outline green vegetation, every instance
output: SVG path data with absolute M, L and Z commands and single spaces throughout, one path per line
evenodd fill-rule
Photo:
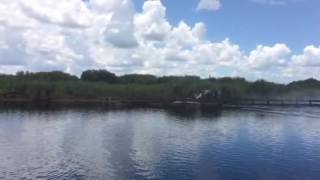
M 97 82 L 101 82 L 114 83 L 117 81 L 117 78 L 115 74 L 107 71 L 108 70 L 86 70 L 88 71 L 84 71 L 81 76 L 81 79 L 85 81 Z
M 179 98 L 187 98 L 192 97 L 196 93 L 207 89 L 215 91 L 219 91 L 223 100 L 228 100 L 240 98 L 249 98 L 253 97 L 258 98 L 317 98 L 320 92 L 320 81 L 313 79 L 302 81 L 293 82 L 287 85 L 269 82 L 262 80 L 250 82 L 242 78 L 214 78 L 202 79 L 196 76 L 171 76 L 157 77 L 153 75 L 147 75 L 133 74 L 118 76 L 105 70 L 89 70 L 82 73 L 81 78 L 62 72 L 57 71 L 51 72 L 40 72 L 36 73 L 26 72 L 19 72 L 15 75 L 0 75 L 0 98 L 21 98 L 33 100 L 44 99 L 94 99 L 110 97 L 114 97 L 136 99 L 144 99 L 171 100 Z

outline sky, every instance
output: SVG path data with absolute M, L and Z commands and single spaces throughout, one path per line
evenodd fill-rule
M 50 71 L 57 70 L 79 75 L 86 69 L 106 69 L 119 75 L 123 74 L 136 73 L 163 75 L 197 75 L 203 77 L 243 77 L 249 80 L 265 79 L 276 82 L 287 82 L 310 78 L 320 79 L 320 20 L 320 2 L 315 0 L 160 0 L 64 0 L 0 0 L 0 73 L 14 73 L 21 70 L 36 71 Z

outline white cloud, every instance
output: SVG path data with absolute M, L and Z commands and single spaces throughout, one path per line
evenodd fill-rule
M 78 74 L 82 71 L 91 68 L 105 68 L 118 74 L 129 73 L 151 73 L 159 75 L 174 74 L 178 75 L 193 74 L 205 77 L 212 76 L 243 76 L 250 79 L 264 78 L 277 81 L 283 81 L 310 76 L 317 77 L 317 73 L 310 73 L 310 65 L 315 72 L 320 65 L 320 47 L 307 46 L 301 55 L 293 55 L 288 45 L 278 43 L 272 46 L 260 45 L 249 53 L 242 51 L 240 46 L 234 43 L 228 38 L 220 42 L 214 42 L 206 39 L 206 25 L 201 22 L 191 25 L 181 20 L 177 25 L 171 24 L 166 17 L 166 9 L 160 1 L 145 1 L 141 12 L 135 11 L 131 0 L 91 0 L 87 2 L 76 0 L 65 1 L 57 0 L 53 3 L 49 0 L 0 0 L 0 73 L 13 73 L 18 70 L 44 71 L 49 70 L 61 70 Z
M 137 45 L 136 38 L 135 40 L 134 33 L 134 27 L 133 20 L 134 12 L 133 5 L 131 0 L 122 0 L 116 8 L 114 12 L 108 27 L 107 27 L 104 35 L 105 35 L 107 41 L 115 46 L 119 48 L 129 48 L 136 47 Z
M 13 65 L 11 66 L 25 64 L 24 59 L 26 56 L 27 58 L 27 54 L 25 51 L 25 47 L 20 41 L 21 36 L 22 36 L 19 31 L 13 30 L 8 31 L 8 30 L 0 26 L 0 64 L 3 65 Z
M 171 25 L 169 23 L 166 19 L 165 15 L 166 11 L 166 8 L 162 5 L 160 1 L 148 1 L 144 3 L 143 8 L 143 12 L 136 15 L 134 23 L 135 22 L 139 35 L 146 39 L 146 40 L 161 41 L 165 39 L 169 33 L 171 29 Z
M 48 23 L 55 24 L 67 27 L 79 28 L 84 27 L 89 27 L 91 20 L 91 15 L 89 11 L 86 7 L 85 4 L 78 0 L 59 1 L 27 0 L 21 0 L 19 4 L 21 10 L 26 16 L 34 19 L 40 22 L 44 23 Z
M 249 64 L 252 68 L 263 69 L 267 68 L 271 68 L 281 65 L 279 66 L 284 66 L 287 62 L 287 56 L 290 54 L 291 50 L 284 44 L 276 44 L 272 47 L 271 47 L 260 45 L 254 50 L 250 52 L 250 54 L 247 59 Z
M 177 27 L 174 27 L 170 33 L 170 41 L 167 41 L 168 44 L 172 46 L 191 47 L 197 44 L 200 40 L 199 31 L 205 31 L 203 30 L 199 30 L 199 24 L 196 24 L 194 28 L 191 27 L 184 22 L 182 20 Z M 203 25 L 201 28 L 205 28 Z
M 294 55 L 292 58 L 293 63 L 294 63 L 301 66 L 315 66 L 320 67 L 320 46 L 318 47 L 316 47 L 312 45 L 305 47 L 304 51 L 303 49 L 303 54 L 299 55 Z
M 198 4 L 197 9 L 200 10 L 204 10 L 215 11 L 220 9 L 222 5 L 221 4 L 220 0 L 200 0 L 200 2 Z
M 87 0 L 88 3 L 87 3 L 91 10 L 94 11 L 98 12 L 99 14 L 110 13 L 114 12 L 114 9 L 118 6 L 120 5 L 118 4 L 122 2 L 118 0 Z

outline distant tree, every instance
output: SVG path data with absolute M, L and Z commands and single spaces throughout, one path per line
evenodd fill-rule
M 314 88 L 320 88 L 320 81 L 316 80 L 317 79 L 309 78 L 311 79 L 307 79 L 302 81 L 296 81 L 289 84 L 288 83 L 288 88 L 295 89 L 299 89 L 299 88 L 303 89 Z
M 21 77 L 22 77 L 26 74 L 25 73 L 24 71 L 18 71 L 17 73 L 16 71 L 16 76 Z
M 186 82 L 199 81 L 202 79 L 198 76 L 164 76 L 159 78 L 158 77 L 158 82 L 161 83 L 175 83 Z
M 86 70 L 88 71 L 84 71 L 81 76 L 81 80 L 97 82 L 102 82 L 115 83 L 117 80 L 117 76 L 113 73 L 110 72 L 106 70 Z
M 273 96 L 275 94 L 283 92 L 285 85 L 275 83 L 266 81 L 264 80 L 259 80 L 257 81 L 256 81 L 252 84 L 250 89 L 251 91 L 252 92 L 256 94 L 265 96 L 265 95 L 269 96 Z
M 16 73 L 16 77 L 21 78 L 35 80 L 40 80 L 57 81 L 62 81 L 73 80 L 77 80 L 79 79 L 75 76 L 61 71 L 41 72 L 38 72 L 34 73 L 26 71 L 19 71 Z
M 153 75 L 143 74 L 127 74 L 129 75 L 124 75 L 119 77 L 119 82 L 121 83 L 130 84 L 134 83 L 141 84 L 151 84 L 156 83 L 157 79 L 157 77 Z
M 215 81 L 217 81 L 227 83 L 247 83 L 247 82 L 244 78 L 238 77 L 221 77 L 223 78 L 215 79 Z

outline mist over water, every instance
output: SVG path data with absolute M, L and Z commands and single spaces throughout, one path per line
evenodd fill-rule
M 314 108 L 276 108 L 257 107 L 235 111 L 224 111 L 217 113 L 192 113 L 145 109 L 104 111 L 71 109 L 69 110 L 41 111 L 9 110 L 0 110 L 0 179 L 120 179 L 218 179 L 226 180 L 241 179 L 251 180 L 262 179 L 278 179 L 317 180 L 320 176 L 320 109 Z

